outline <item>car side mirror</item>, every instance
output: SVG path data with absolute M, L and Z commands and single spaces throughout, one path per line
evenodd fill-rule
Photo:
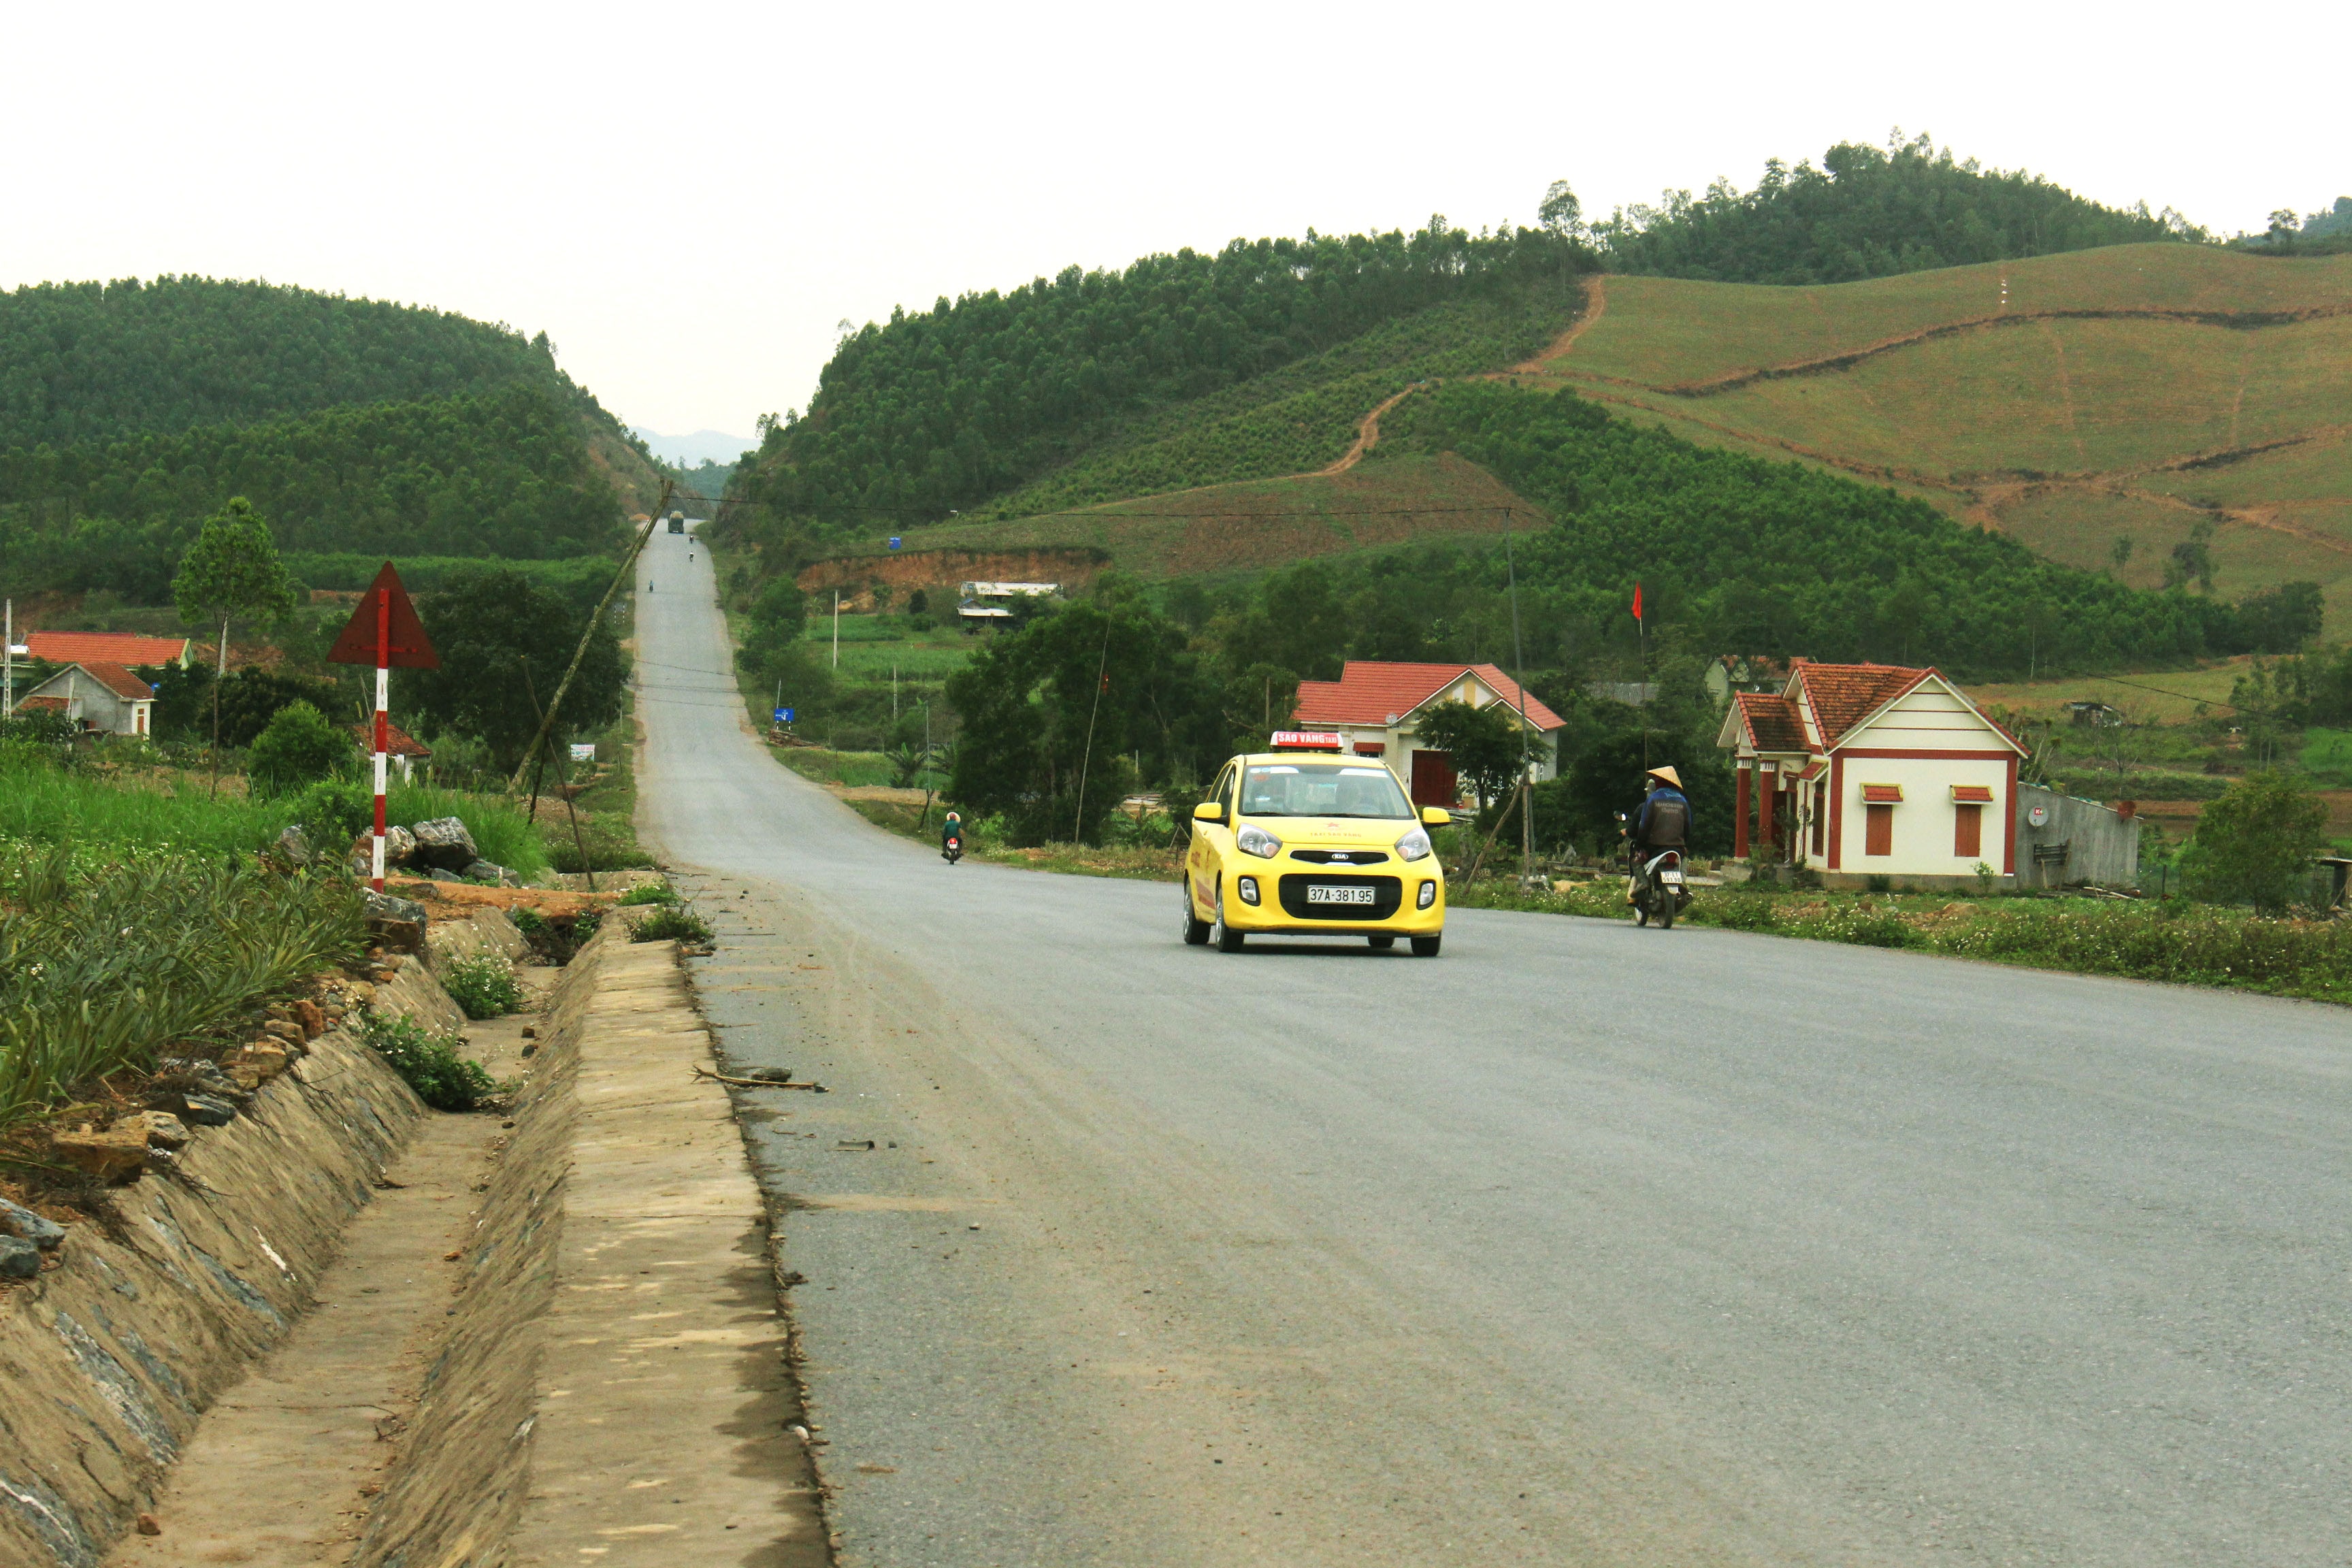
M 1192 816 L 1195 820 L 1208 822 L 1222 822 L 1224 818 L 1224 807 L 1221 802 L 1213 800 L 1199 803 L 1193 809 Z
M 1452 825 L 1452 816 L 1445 808 L 1426 805 L 1419 810 L 1420 821 L 1426 826 L 1446 826 Z

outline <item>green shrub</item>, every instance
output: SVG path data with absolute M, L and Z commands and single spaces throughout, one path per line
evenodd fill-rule
M 310 784 L 294 802 L 294 820 L 315 852 L 335 858 L 360 835 L 373 826 L 373 794 L 367 785 L 352 780 L 325 779 Z
M 521 999 L 521 991 L 515 979 L 511 963 L 500 954 L 486 952 L 451 962 L 440 978 L 444 988 L 469 1019 L 480 1020 L 500 1016 L 517 1010 Z
M 499 1087 L 480 1064 L 459 1055 L 462 1037 L 455 1033 L 431 1033 L 411 1016 L 393 1017 L 371 1012 L 365 1018 L 364 1032 L 368 1042 L 430 1108 L 446 1111 L 470 1111 L 499 1091 Z
M 616 901 L 623 907 L 653 904 L 667 904 L 677 902 L 678 897 L 665 880 L 637 886 Z
M 2310 859 L 2326 844 L 2326 805 L 2299 782 L 2282 772 L 2265 771 L 2246 774 L 2201 813 L 2192 841 L 2181 857 L 2184 879 L 2194 895 L 2214 901 L 2248 903 L 2264 913 L 2282 912 L 2293 900 L 2305 876 Z
M 306 701 L 295 701 L 279 709 L 253 742 L 248 753 L 247 771 L 255 789 L 267 795 L 283 795 L 327 778 L 354 754 L 354 742 L 349 735 L 334 727 L 316 707 Z
M 668 904 L 658 909 L 653 914 L 635 922 L 631 931 L 631 941 L 635 942 L 674 940 L 688 943 L 707 943 L 712 940 L 713 931 L 703 918 L 683 904 Z

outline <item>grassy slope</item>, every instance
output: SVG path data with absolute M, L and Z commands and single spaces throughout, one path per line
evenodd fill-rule
M 1538 381 L 1565 384 L 1702 442 L 1808 458 L 1929 496 L 1956 515 L 1988 522 L 2066 563 L 2103 568 L 2117 533 L 2136 538 L 2128 580 L 2155 586 L 2167 550 L 2214 508 L 2219 590 L 2227 595 L 2295 577 L 2321 582 L 2336 627 L 2352 602 L 2352 256 L 2281 262 L 2203 247 L 2151 244 L 1815 288 L 1776 288 L 1611 277 L 1602 311 Z M 1764 367 L 1795 367 L 1909 338 L 1848 362 L 1694 391 Z M 2156 313 L 2305 315 L 2248 328 Z M 1998 315 L 2006 278 L 2009 319 L 1943 331 Z M 2125 312 L 2095 320 L 2038 315 L 2059 311 Z M 2186 462 L 2222 453 L 2248 453 L 2209 467 Z
M 1510 512 L 1522 529 L 1548 521 L 1547 515 L 1474 465 L 1450 455 L 1375 457 L 1343 473 L 1250 480 L 991 523 L 959 523 L 910 531 L 904 536 L 907 550 L 1021 550 L 1056 545 L 1106 550 L 1115 569 L 1150 578 L 1257 570 L 1311 556 L 1375 551 L 1434 535 L 1500 533 Z

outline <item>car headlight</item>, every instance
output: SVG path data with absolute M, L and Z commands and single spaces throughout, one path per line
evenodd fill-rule
M 1426 858 L 1433 852 L 1432 843 L 1424 829 L 1415 827 L 1397 840 L 1394 847 L 1401 859 L 1410 862 Z
M 1242 851 L 1267 859 L 1274 858 L 1281 853 L 1283 847 L 1281 840 L 1261 828 L 1253 825 L 1243 826 L 1236 835 L 1235 843 Z

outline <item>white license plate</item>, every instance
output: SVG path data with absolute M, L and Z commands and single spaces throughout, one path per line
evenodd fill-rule
M 1684 874 L 1678 871 L 1669 870 L 1662 873 L 1661 879 L 1665 885 L 1675 886 L 1683 885 L 1685 881 Z
M 1370 887 L 1351 886 L 1329 886 L 1310 884 L 1307 889 L 1308 903 L 1371 905 L 1375 900 L 1375 889 Z

